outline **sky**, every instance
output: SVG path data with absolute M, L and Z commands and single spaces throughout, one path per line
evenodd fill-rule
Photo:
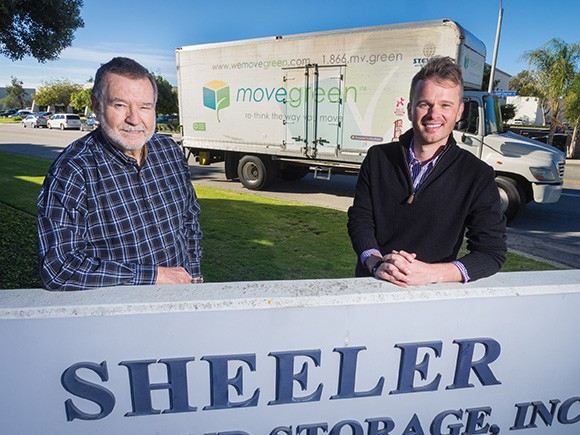
M 29 57 L 17 62 L 0 55 L 0 87 L 9 85 L 13 76 L 23 82 L 25 88 L 35 88 L 53 80 L 67 79 L 73 83 L 83 84 L 90 80 L 99 66 L 116 56 L 132 57 L 153 72 L 161 75 L 176 86 L 175 48 L 183 46 L 273 36 L 448 18 L 454 20 L 485 43 L 487 50 L 487 63 L 491 64 L 496 35 L 500 5 L 500 0 L 351 0 L 223 0 L 213 1 L 185 0 L 155 1 L 85 0 L 80 14 L 86 25 L 76 31 L 72 46 L 62 51 L 59 60 L 41 63 Z M 503 18 L 496 67 L 512 76 L 529 67 L 522 55 L 527 51 L 539 48 L 554 38 L 562 38 L 566 43 L 580 42 L 580 2 L 565 0 L 503 0 Z

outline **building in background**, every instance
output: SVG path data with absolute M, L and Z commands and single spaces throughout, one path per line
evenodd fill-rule
M 505 103 L 514 105 L 515 111 L 515 116 L 510 122 L 515 125 L 528 125 L 545 126 L 545 118 L 544 113 L 540 104 L 540 100 L 538 97 L 526 96 L 508 96 Z
M 494 90 L 503 91 L 509 91 L 510 89 L 509 84 L 512 77 L 512 76 L 496 68 L 494 76 L 494 82 L 497 82 L 494 87 Z

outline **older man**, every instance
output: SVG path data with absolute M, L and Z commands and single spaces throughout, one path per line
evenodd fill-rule
M 69 145 L 51 166 L 40 193 L 38 203 L 38 225 L 40 272 L 44 285 L 50 290 L 77 290 L 97 287 L 122 285 L 183 284 L 201 281 L 200 262 L 202 253 L 200 243 L 202 235 L 198 221 L 200 209 L 189 176 L 189 168 L 179 147 L 169 138 L 155 134 L 157 88 L 155 80 L 143 66 L 128 58 L 115 58 L 98 68 L 91 97 L 93 109 L 100 123 L 99 128 Z
M 412 80 L 408 115 L 413 128 L 401 136 L 399 142 L 374 146 L 369 151 L 361 167 L 353 204 L 349 211 L 348 230 L 354 249 L 358 256 L 356 276 L 373 276 L 404 287 L 439 282 L 465 282 L 492 275 L 500 269 L 506 258 L 505 219 L 502 213 L 498 191 L 495 184 L 493 169 L 470 153 L 459 148 L 453 138 L 452 132 L 455 124 L 461 117 L 463 109 L 462 97 L 463 87 L 461 68 L 449 58 L 439 57 L 428 62 Z M 467 238 L 467 247 L 470 252 L 461 258 L 456 258 L 465 234 Z

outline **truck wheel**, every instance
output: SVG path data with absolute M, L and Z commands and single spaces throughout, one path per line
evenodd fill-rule
M 301 165 L 289 165 L 281 171 L 281 179 L 288 181 L 293 181 L 301 179 L 305 177 L 309 172 L 309 166 Z
M 264 190 L 276 176 L 275 166 L 271 159 L 267 156 L 263 157 L 252 155 L 246 155 L 239 160 L 238 167 L 238 176 L 242 184 L 247 188 L 251 190 Z
M 508 223 L 512 221 L 519 213 L 522 209 L 525 203 L 523 197 L 523 193 L 517 183 L 513 179 L 501 176 L 499 176 L 494 179 L 498 188 L 501 200 L 502 210 L 506 217 Z

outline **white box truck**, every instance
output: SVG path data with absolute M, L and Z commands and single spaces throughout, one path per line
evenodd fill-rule
M 370 146 L 394 140 L 411 126 L 407 116 L 407 106 L 411 79 L 422 65 L 435 55 L 452 57 L 462 66 L 465 84 L 465 116 L 457 125 L 454 134 L 458 144 L 476 155 L 494 168 L 506 215 L 511 220 L 528 200 L 543 203 L 556 202 L 561 194 L 565 162 L 564 154 L 552 147 L 502 130 L 499 101 L 495 96 L 477 90 L 481 89 L 486 53 L 484 44 L 452 20 L 420 22 L 189 46 L 176 49 L 179 100 L 184 150 L 202 164 L 224 161 L 226 178 L 239 180 L 249 189 L 262 190 L 278 176 L 288 180 L 300 178 L 314 168 L 316 176 L 329 178 L 331 172 L 356 173 Z

